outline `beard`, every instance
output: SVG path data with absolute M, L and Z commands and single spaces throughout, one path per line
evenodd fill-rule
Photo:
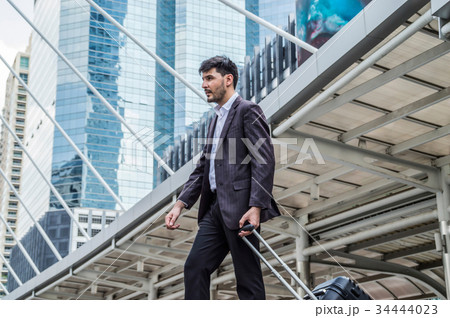
M 218 103 L 218 102 L 222 101 L 225 95 L 226 95 L 226 90 L 225 83 L 223 80 L 222 86 L 217 88 L 217 90 L 216 91 L 206 90 L 211 93 L 211 96 L 207 98 L 207 101 L 211 103 L 212 102 Z

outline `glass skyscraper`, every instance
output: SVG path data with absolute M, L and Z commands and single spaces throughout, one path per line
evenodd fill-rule
M 176 1 L 175 42 L 175 67 L 178 72 L 193 85 L 201 91 L 201 78 L 198 71 L 201 61 L 216 55 L 226 55 L 238 65 L 243 65 L 245 54 L 245 17 L 220 2 L 213 0 L 200 1 L 192 0 Z M 175 80 L 175 136 L 183 134 L 188 126 L 200 119 L 204 112 L 211 110 L 211 107 L 180 82 Z M 245 0 L 235 1 L 233 2 L 241 7 L 245 7 Z
M 274 25 L 283 29 L 287 26 L 289 14 L 295 14 L 296 10 L 296 0 L 280 0 L 276 1 L 272 0 L 245 0 L 245 6 L 246 10 L 258 16 Z M 252 57 L 254 53 L 254 47 L 257 46 L 264 49 L 265 39 L 268 35 L 271 39 L 276 34 L 271 30 L 266 28 L 247 18 L 246 19 L 246 55 Z
M 155 62 L 93 8 L 81 2 L 62 0 L 60 29 L 59 48 L 75 65 L 91 83 L 126 120 L 135 131 L 141 131 L 154 126 L 155 72 Z M 124 204 L 128 208 L 152 189 L 152 160 L 146 160 L 147 155 L 144 149 L 114 115 L 86 87 L 63 62 L 59 62 L 55 114 L 55 118 L 89 159 L 93 165 Z M 52 165 L 52 182 L 62 194 L 66 202 L 72 207 L 88 207 L 114 210 L 118 208 L 116 203 L 59 132 L 55 130 Z M 114 1 L 98 0 L 97 3 L 136 36 L 151 50 L 155 51 L 156 27 L 156 2 L 126 0 Z M 60 208 L 60 203 L 52 196 L 49 203 L 52 208 Z
M 38 34 L 33 31 L 31 46 L 29 72 L 29 81 L 28 85 L 33 93 L 42 105 L 50 114 L 54 114 L 55 107 L 57 72 L 57 56 L 47 44 L 39 38 Z M 34 99 L 30 98 L 27 105 L 27 115 L 25 129 L 26 133 L 24 143 L 28 151 L 46 176 L 50 180 L 51 170 L 51 157 L 53 142 L 53 125 L 38 106 Z M 37 220 L 49 209 L 49 187 L 42 178 L 26 156 L 24 156 L 23 161 L 22 176 L 20 193 L 26 206 Z M 60 1 L 38 0 L 34 2 L 34 15 L 33 22 L 42 33 L 46 35 L 47 39 L 54 44 L 58 44 L 59 32 Z M 23 237 L 34 223 L 21 205 L 19 212 L 19 218 L 16 231 L 19 238 Z
M 295 15 L 296 9 L 296 0 L 280 0 L 276 1 L 270 0 L 259 0 L 259 16 L 274 25 L 278 27 L 284 28 L 287 26 L 289 13 Z M 263 47 L 266 36 L 270 36 L 272 38 L 275 34 L 274 32 L 260 25 L 260 46 Z
M 15 77 L 11 73 L 8 78 L 6 87 L 5 106 L 2 112 L 2 116 L 21 141 L 23 142 L 25 134 L 25 125 L 28 97 L 24 88 Z M 0 167 L 6 177 L 19 193 L 21 186 L 22 164 L 25 155 L 13 136 L 1 120 L 0 147 Z M 14 233 L 16 232 L 17 222 L 19 216 L 18 212 L 21 205 L 17 197 L 4 178 L 0 175 L 0 214 Z M 8 262 L 11 252 L 16 243 L 13 238 L 13 235 L 9 231 L 4 223 L 0 221 L 0 252 Z M 22 52 L 17 54 L 14 63 L 12 67 L 26 83 L 28 82 L 29 66 L 29 53 Z M 6 285 L 8 273 L 8 268 L 3 262 L 3 258 L 0 258 L 0 282 L 4 285 Z M 0 292 L 1 297 L 3 291 Z

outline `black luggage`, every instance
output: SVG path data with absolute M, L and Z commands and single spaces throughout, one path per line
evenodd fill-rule
M 292 271 L 259 234 L 257 231 L 254 231 L 254 225 L 248 224 L 243 227 L 240 231 L 251 231 L 277 260 L 290 275 L 300 286 L 308 294 L 303 298 L 310 301 L 310 299 L 317 300 L 371 300 L 372 298 L 368 295 L 351 280 L 346 277 L 341 276 L 330 280 L 319 285 L 312 291 L 304 284 L 296 274 Z M 241 237 L 250 248 L 265 264 L 280 281 L 294 296 L 298 300 L 302 299 L 300 296 L 286 281 L 269 263 L 255 247 L 250 243 L 246 237 Z
M 330 280 L 318 285 L 312 292 L 319 300 L 372 300 L 372 298 L 367 294 L 353 281 L 346 277 L 341 276 Z M 310 299 L 309 295 L 305 295 L 304 299 Z

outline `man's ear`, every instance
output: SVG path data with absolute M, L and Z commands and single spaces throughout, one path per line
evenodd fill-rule
M 233 84 L 233 82 L 234 78 L 232 74 L 227 74 L 225 75 L 226 81 L 226 86 L 234 85 Z

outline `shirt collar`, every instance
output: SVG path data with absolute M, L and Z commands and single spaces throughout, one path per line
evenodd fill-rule
M 220 107 L 217 103 L 214 107 L 214 110 L 219 117 L 220 117 L 224 114 L 229 111 L 234 102 L 237 98 L 239 96 L 237 92 L 236 91 L 222 107 Z M 223 111 L 220 110 L 223 109 Z

